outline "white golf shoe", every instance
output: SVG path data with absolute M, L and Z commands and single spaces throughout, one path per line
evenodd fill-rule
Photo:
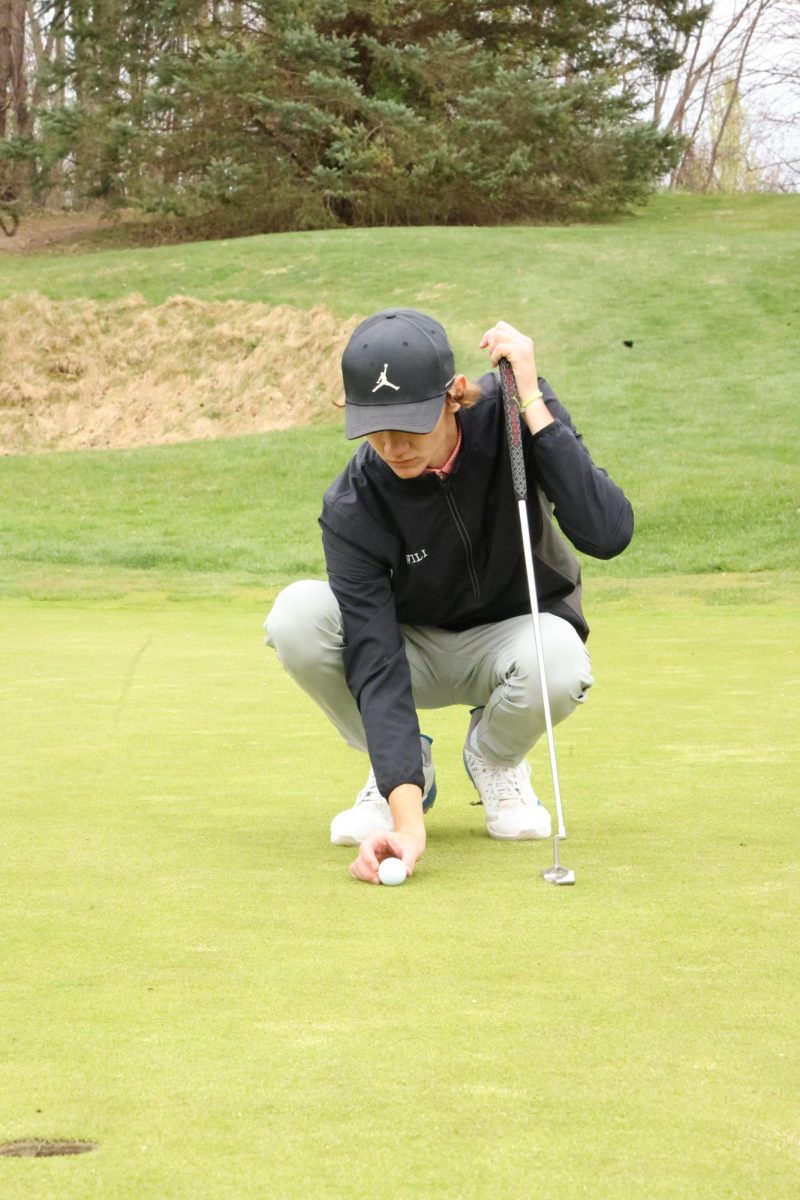
M 487 831 L 491 837 L 503 840 L 547 839 L 551 834 L 551 819 L 549 813 L 539 800 L 530 784 L 530 765 L 525 761 L 514 767 L 504 767 L 491 763 L 474 748 L 471 739 L 473 729 L 480 719 L 482 709 L 473 712 L 463 752 L 463 759 L 466 770 L 476 789 L 485 810 Z
M 378 790 L 374 773 L 371 769 L 366 784 L 358 794 L 354 805 L 336 815 L 330 824 L 330 840 L 333 845 L 353 846 L 358 845 L 370 834 L 377 831 L 392 831 L 394 827 L 391 811 L 387 801 Z M 422 734 L 421 739 L 423 758 L 424 788 L 423 795 L 423 812 L 429 811 L 435 801 L 437 790 L 431 752 L 431 739 Z

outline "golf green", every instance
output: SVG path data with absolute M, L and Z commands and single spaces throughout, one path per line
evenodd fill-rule
M 73 1158 L 0 1159 L 2 1200 L 321 1198 L 403 1197 L 490 1200 L 525 1195 L 662 1198 L 796 1196 L 800 1173 L 796 923 L 798 899 L 796 605 L 788 587 L 712 578 L 611 582 L 588 597 L 596 686 L 585 708 L 555 732 L 569 835 L 561 856 L 578 873 L 575 889 L 550 888 L 538 875 L 553 853 L 548 844 L 499 844 L 487 838 L 460 760 L 466 713 L 450 710 L 428 714 L 440 784 L 425 856 L 412 881 L 393 889 L 354 884 L 345 869 L 353 852 L 329 847 L 326 825 L 364 783 L 366 763 L 338 740 L 261 644 L 259 599 L 6 600 L 1 603 L 3 974 L 0 990 L 0 1141 L 68 1138 L 95 1141 L 96 1150 Z M 534 752 L 534 781 L 551 803 L 545 747 Z

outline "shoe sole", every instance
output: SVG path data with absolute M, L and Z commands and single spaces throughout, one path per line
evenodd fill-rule
M 423 795 L 423 814 L 426 814 L 434 805 L 437 795 L 437 787 L 436 782 L 435 769 L 433 769 L 433 776 L 430 787 L 425 795 Z M 432 744 L 433 738 L 425 734 L 421 734 L 421 739 L 427 742 L 429 748 Z M 430 766 L 434 766 L 430 760 Z
M 544 834 L 534 830 L 523 830 L 516 834 L 504 834 L 493 832 L 487 822 L 487 832 L 489 836 L 496 840 L 507 840 L 511 841 L 524 840 L 546 840 L 550 837 L 550 833 Z
M 356 839 L 350 836 L 341 836 L 334 838 L 332 835 L 330 839 L 330 844 L 336 846 L 357 846 L 361 843 Z

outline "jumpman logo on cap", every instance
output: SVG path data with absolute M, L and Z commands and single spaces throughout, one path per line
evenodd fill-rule
M 377 391 L 380 387 L 385 386 L 392 388 L 394 390 L 400 390 L 399 386 L 391 383 L 387 377 L 388 363 L 386 363 L 375 385 L 372 390 L 373 393 Z

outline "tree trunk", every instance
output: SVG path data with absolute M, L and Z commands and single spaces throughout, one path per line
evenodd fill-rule
M 29 107 L 25 55 L 25 0 L 0 0 L 0 138 L 4 138 L 13 133 L 25 135 L 30 132 L 31 116 Z
M 8 123 L 8 115 L 13 88 L 12 83 L 12 55 L 11 50 L 12 38 L 11 33 L 13 0 L 0 0 L 0 138 L 6 138 Z
M 31 132 L 32 116 L 28 101 L 28 85 L 25 48 L 25 29 L 26 13 L 24 0 L 13 0 L 12 5 L 11 38 L 11 51 L 13 75 L 12 80 L 12 101 L 16 122 L 16 130 L 19 135 L 27 135 Z
M 742 77 L 749 49 L 759 21 L 770 0 L 760 0 L 757 10 L 745 35 L 739 55 L 736 75 L 732 82 L 732 87 L 717 135 L 711 149 L 706 179 L 705 190 L 710 190 L 713 185 L 715 171 L 720 150 L 731 113 L 739 96 Z

